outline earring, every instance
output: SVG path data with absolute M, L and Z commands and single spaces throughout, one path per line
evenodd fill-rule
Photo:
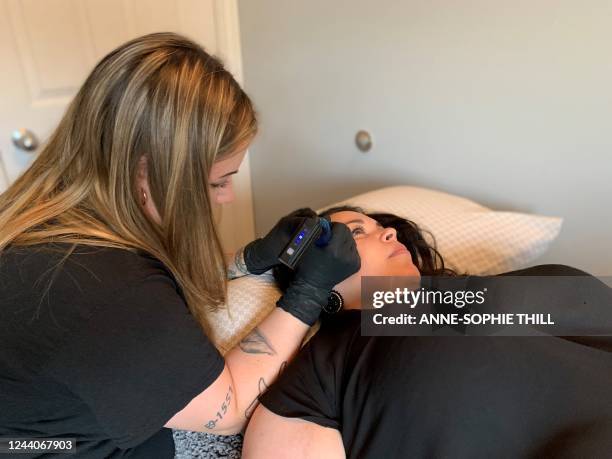
M 332 290 L 328 298 L 327 304 L 323 307 L 323 311 L 329 314 L 333 314 L 339 312 L 343 307 L 344 301 L 340 293 L 336 290 Z
M 147 197 L 146 193 L 143 188 L 141 191 L 142 191 L 141 205 L 143 205 L 143 207 L 146 203 Z

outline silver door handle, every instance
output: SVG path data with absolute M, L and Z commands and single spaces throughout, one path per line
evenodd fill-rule
M 14 145 L 19 149 L 27 152 L 31 152 L 37 149 L 39 143 L 34 133 L 29 130 L 24 128 L 21 128 L 14 131 L 12 135 L 12 140 Z

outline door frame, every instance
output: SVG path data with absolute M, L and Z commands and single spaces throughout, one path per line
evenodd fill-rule
M 248 152 L 241 166 L 240 173 L 234 177 L 235 200 L 231 205 L 234 211 L 230 214 L 223 212 L 220 230 L 226 251 L 232 252 L 254 239 L 255 233 L 251 177 L 249 156 Z M 218 56 L 223 60 L 226 67 L 233 75 L 240 85 L 244 86 L 240 37 L 239 17 L 237 0 L 214 0 L 215 21 Z

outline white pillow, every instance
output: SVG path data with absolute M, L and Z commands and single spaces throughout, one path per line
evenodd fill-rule
M 514 212 L 494 211 L 468 199 L 434 190 L 408 186 L 396 186 L 368 192 L 329 206 L 348 204 L 363 208 L 367 212 L 387 212 L 406 218 L 414 222 L 421 228 L 430 232 L 435 238 L 436 246 L 447 266 L 455 270 L 460 274 L 491 275 L 523 268 L 544 253 L 559 234 L 562 223 L 562 218 L 540 216 Z
M 495 274 L 522 268 L 545 252 L 559 233 L 563 219 L 512 212 L 497 212 L 464 198 L 428 189 L 406 186 L 398 186 L 372 191 L 326 207 L 344 204 L 349 204 L 361 207 L 366 211 L 392 213 L 414 221 L 423 229 L 430 231 L 436 239 L 437 247 L 448 266 L 461 274 L 466 273 L 477 275 Z M 223 354 L 232 348 L 272 311 L 281 294 L 270 273 L 259 276 L 246 276 L 228 282 L 228 307 L 210 315 L 213 341 Z M 318 330 L 316 326 L 311 329 L 304 342 Z

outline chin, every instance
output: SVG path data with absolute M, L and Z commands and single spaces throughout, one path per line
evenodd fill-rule
M 402 270 L 402 271 L 391 274 L 386 274 L 387 276 L 408 277 L 419 277 L 420 279 L 420 273 L 417 268 L 412 270 Z
M 420 277 L 421 275 L 419 270 L 416 266 L 411 263 L 410 264 L 410 265 L 408 269 L 407 268 L 408 274 L 405 275 L 409 276 Z
M 388 270 L 388 273 L 383 275 L 390 276 L 401 276 L 420 277 L 420 272 L 418 269 L 411 261 L 407 263 L 405 262 L 397 265 L 392 269 Z

